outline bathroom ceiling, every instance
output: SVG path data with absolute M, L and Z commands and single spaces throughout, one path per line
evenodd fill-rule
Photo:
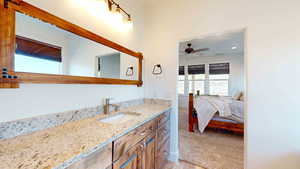
M 244 52 L 244 32 L 240 31 L 238 32 L 233 32 L 229 33 L 219 34 L 212 35 L 197 39 L 189 40 L 190 41 L 181 42 L 179 46 L 179 53 L 180 57 L 187 57 L 191 58 L 196 57 L 220 56 L 225 56 L 243 54 Z M 205 48 L 209 48 L 209 50 L 190 54 L 186 54 L 184 51 L 187 47 L 188 42 L 192 44 L 192 48 L 196 49 Z

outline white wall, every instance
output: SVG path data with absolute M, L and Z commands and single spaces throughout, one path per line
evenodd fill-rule
M 46 114 L 60 112 L 102 104 L 105 97 L 112 97 L 116 99 L 113 101 L 120 101 L 144 97 L 143 87 L 114 85 L 62 85 L 40 84 L 21 84 L 20 89 L 1 89 L 0 94 L 1 105 L 0 116 L 0 122 L 10 121 L 12 120 Z M 125 0 L 120 1 L 120 4 L 132 14 L 134 25 L 133 29 L 127 32 L 119 29 L 121 27 L 114 27 L 101 18 L 101 12 L 90 8 L 88 10 L 82 3 L 92 2 L 83 0 L 79 3 L 80 0 L 54 0 L 50 1 L 44 0 L 39 1 L 31 0 L 25 0 L 28 2 L 48 11 L 73 23 L 77 24 L 102 36 L 125 46 L 136 51 L 142 51 L 142 47 L 144 27 L 143 23 L 144 21 L 143 9 L 139 1 Z
M 97 64 L 96 56 L 103 56 L 109 54 L 118 53 L 120 52 L 116 50 L 84 38 L 77 36 L 68 36 L 69 44 L 69 54 L 64 61 L 65 61 L 66 65 L 67 74 L 71 75 L 84 76 L 95 76 Z M 120 53 L 120 62 L 119 64 L 120 68 L 115 71 L 119 71 L 119 77 L 110 77 L 113 78 L 118 78 L 130 80 L 138 80 L 138 60 L 137 58 L 124 53 Z M 134 76 L 126 76 L 126 71 L 129 66 L 134 66 Z M 108 78 L 110 76 L 104 76 Z
M 96 70 L 96 56 L 106 55 L 109 54 L 116 53 L 117 51 L 113 49 L 95 42 L 78 36 L 69 36 L 69 42 L 70 54 L 66 60 L 67 66 L 66 70 L 68 70 L 67 74 L 71 75 L 84 76 L 95 76 Z
M 178 125 L 176 117 L 177 109 L 177 93 L 176 89 L 178 62 L 178 42 L 209 34 L 246 28 L 246 77 L 247 102 L 246 111 L 246 134 L 245 139 L 246 157 L 245 168 L 250 169 L 300 169 L 300 122 L 299 124 L 300 114 L 298 110 L 300 92 L 298 88 L 300 81 L 298 77 L 300 72 L 300 50 L 299 46 L 300 40 L 299 0 L 289 0 L 285 1 L 277 0 L 228 0 L 224 1 L 214 0 L 178 0 L 174 1 L 166 0 L 162 1 L 154 1 L 153 5 L 147 3 L 147 28 L 145 48 L 145 55 L 148 56 L 146 66 L 146 96 L 168 97 L 173 99 L 175 113 L 172 117 L 172 138 L 176 138 L 176 129 Z M 158 79 L 151 75 L 151 69 L 154 63 L 161 63 L 164 70 L 162 77 Z M 176 153 L 177 142 L 172 141 L 172 154 Z

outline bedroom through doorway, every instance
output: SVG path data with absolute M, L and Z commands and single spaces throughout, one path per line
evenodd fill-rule
M 177 87 L 178 93 L 179 117 L 179 132 L 180 160 L 185 161 L 199 167 L 210 169 L 244 169 L 244 106 L 245 84 L 244 48 L 245 30 L 239 30 L 209 35 L 184 41 L 179 43 L 179 56 L 178 83 Z

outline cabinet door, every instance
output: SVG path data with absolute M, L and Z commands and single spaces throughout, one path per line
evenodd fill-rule
M 168 117 L 168 114 L 162 114 L 164 115 L 162 119 L 167 119 L 165 120 L 160 120 L 164 122 L 162 122 L 158 125 L 157 134 L 156 144 L 155 161 L 155 169 L 164 169 L 166 162 L 167 164 L 169 154 L 170 142 L 170 121 Z
M 114 142 L 114 146 L 113 159 L 114 163 L 116 161 L 124 154 L 130 149 L 137 144 L 139 144 L 146 136 L 151 134 L 155 132 L 156 128 L 156 124 L 155 121 L 151 121 L 137 128 L 124 136 L 123 136 L 115 141 Z
M 155 149 L 156 151 L 155 147 L 156 137 L 154 133 L 153 135 L 151 135 L 145 138 L 145 144 L 144 157 L 143 162 L 144 160 L 144 169 L 154 169 L 155 167 Z
M 155 169 L 164 169 L 164 167 L 166 164 L 168 160 L 168 157 L 170 149 L 169 150 L 170 144 L 170 139 L 168 139 L 170 138 L 166 139 L 164 143 L 161 145 L 156 153 Z
M 134 146 L 127 152 L 120 157 L 113 165 L 113 169 L 142 169 L 142 162 L 143 154 L 142 154 L 144 147 L 143 142 L 141 143 L 139 143 Z

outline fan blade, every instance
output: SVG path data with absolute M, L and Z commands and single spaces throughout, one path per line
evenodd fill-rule
M 195 50 L 191 53 L 193 53 L 204 51 L 208 51 L 210 49 L 208 48 L 203 48 Z

